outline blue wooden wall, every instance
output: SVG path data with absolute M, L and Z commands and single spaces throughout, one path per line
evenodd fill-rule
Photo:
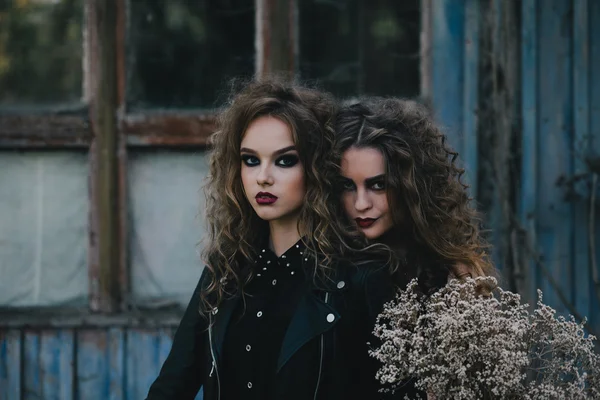
M 544 264 L 560 287 L 567 301 L 574 305 L 578 313 L 589 318 L 590 327 L 600 332 L 600 306 L 592 284 L 590 253 L 594 248 L 600 260 L 600 223 L 590 227 L 590 184 L 593 178 L 584 158 L 600 155 L 600 23 L 600 2 L 592 0 L 523 0 L 520 4 L 521 23 L 519 29 L 520 38 L 518 43 L 520 79 L 515 90 L 519 95 L 521 152 L 512 156 L 520 158 L 520 181 L 510 182 L 516 189 L 516 209 L 522 225 L 527 231 Z M 501 11 L 506 3 L 494 0 L 485 3 L 478 0 L 433 0 L 431 4 L 432 25 L 431 62 L 431 98 L 438 118 L 446 127 L 452 145 L 460 152 L 468 171 L 467 176 L 477 194 L 477 171 L 479 167 L 477 116 L 480 77 L 478 68 L 482 21 L 480 6 L 494 4 Z M 545 301 L 562 312 L 568 311 L 532 256 L 526 266 L 527 284 L 523 297 L 529 301 L 533 300 L 537 287 L 544 291 Z M 580 174 L 582 178 L 574 187 L 576 195 L 566 199 L 567 189 L 558 183 Z M 500 240 L 493 209 L 486 218 L 491 221 L 492 241 Z
M 149 389 L 170 349 L 174 332 L 173 328 L 97 328 L 93 329 L 48 329 L 38 330 L 28 329 L 0 330 L 0 399 L 5 400 L 70 400 L 75 399 L 96 400 L 135 400 L 144 399 Z M 203 396 L 199 394 L 196 399 L 201 400 Z

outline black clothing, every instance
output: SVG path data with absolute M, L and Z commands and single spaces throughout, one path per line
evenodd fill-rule
M 265 369 L 259 377 L 273 377 L 270 381 L 261 383 L 260 390 L 266 393 L 265 399 L 281 400 L 344 399 L 377 399 L 386 397 L 377 391 L 380 387 L 374 376 L 380 363 L 368 355 L 369 342 L 373 340 L 372 332 L 377 314 L 382 310 L 383 303 L 394 296 L 394 286 L 387 269 L 379 264 L 355 265 L 345 262 L 335 266 L 333 280 L 323 288 L 317 288 L 308 275 L 297 287 L 297 300 L 292 300 L 286 307 L 296 305 L 284 335 L 275 332 L 275 337 L 282 337 L 277 342 L 267 343 L 273 352 L 265 354 Z M 235 378 L 241 369 L 233 366 L 230 357 L 235 357 L 236 350 L 229 347 L 241 338 L 238 324 L 244 324 L 244 316 L 236 322 L 240 314 L 239 303 L 243 303 L 239 298 L 226 300 L 206 318 L 199 314 L 199 291 L 209 278 L 206 268 L 174 337 L 172 349 L 148 395 L 148 400 L 171 399 L 193 399 L 200 387 L 204 386 L 204 399 L 209 400 L 224 400 L 223 395 L 232 396 L 236 389 L 224 388 L 224 384 L 239 384 L 245 378 Z M 277 326 L 288 317 L 283 312 Z M 254 373 L 255 366 L 250 364 L 248 373 Z M 397 398 L 403 398 L 404 393 L 397 393 Z M 249 308 L 246 315 L 251 316 Z
M 277 358 L 280 348 L 272 343 L 282 343 L 284 335 L 297 305 L 304 278 L 302 262 L 304 247 L 300 242 L 278 257 L 268 248 L 262 249 L 254 265 L 256 276 L 246 288 L 245 301 L 238 301 L 228 326 L 223 347 L 223 358 L 221 380 L 221 400 L 254 399 L 261 400 L 269 398 L 269 387 L 276 377 Z

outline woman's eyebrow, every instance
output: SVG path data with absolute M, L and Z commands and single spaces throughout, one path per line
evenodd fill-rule
M 276 151 L 272 154 L 277 155 L 283 154 L 285 153 L 292 150 L 296 150 L 296 146 L 294 145 L 290 146 L 288 146 L 279 150 Z
M 287 152 L 292 150 L 296 150 L 296 146 L 295 145 L 291 145 L 281 149 L 277 150 L 272 154 L 275 155 L 279 155 Z M 245 153 L 258 154 L 255 150 L 244 147 L 240 149 L 240 153 Z
M 384 179 L 385 178 L 385 174 L 381 174 L 379 175 L 365 179 L 365 183 L 369 185 L 370 184 L 376 183 Z

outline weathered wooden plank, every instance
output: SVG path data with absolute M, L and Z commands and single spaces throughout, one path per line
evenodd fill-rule
M 25 115 L 21 113 L 9 114 L 0 114 L 0 148 L 87 148 L 91 140 L 91 134 L 87 117 L 76 113 L 67 114 L 47 112 L 49 113 L 34 113 Z
M 11 400 L 21 400 L 21 377 L 22 359 L 21 354 L 22 342 L 20 330 L 0 330 L 0 399 Z
M 584 159 L 588 155 L 591 142 L 590 137 L 590 78 L 590 61 L 589 56 L 590 40 L 589 7 L 588 0 L 574 1 L 573 26 L 573 61 L 574 150 L 574 176 L 585 174 L 588 170 Z M 591 306 L 590 276 L 589 265 L 590 260 L 589 243 L 589 192 L 586 188 L 585 180 L 575 185 L 575 193 L 584 197 L 574 196 L 572 200 L 575 204 L 574 213 L 574 227 L 575 226 L 573 271 L 574 279 L 574 304 L 580 314 L 586 316 L 590 316 Z
M 157 331 L 153 331 L 138 329 L 130 329 L 127 334 L 127 396 L 132 399 L 145 398 L 152 383 L 158 375 L 160 367 L 160 335 Z
M 76 381 L 78 397 L 83 399 L 98 400 L 108 398 L 108 382 L 107 378 L 108 366 L 107 348 L 108 344 L 107 331 L 104 329 L 88 329 L 77 331 L 77 362 Z
M 600 157 L 600 24 L 596 23 L 600 20 L 600 2 L 596 1 L 588 1 L 590 28 L 590 65 L 589 69 L 590 73 L 590 106 L 589 110 L 591 143 L 592 141 L 591 152 L 596 157 Z M 593 291 L 589 317 L 590 315 L 591 322 L 596 329 L 596 331 L 600 331 L 600 299 Z M 596 210 L 595 239 L 596 260 L 600 264 L 600 213 L 597 206 Z M 597 191 L 596 204 L 598 204 L 600 197 Z
M 464 71 L 463 67 L 464 55 L 464 2 L 460 0 L 437 0 L 432 3 L 431 9 L 433 18 L 431 58 L 432 78 L 432 102 L 437 118 L 446 128 L 450 144 L 456 149 L 462 149 L 460 133 L 463 127 L 462 123 L 463 115 L 463 91 Z
M 124 330 L 119 328 L 110 329 L 86 329 L 78 332 L 77 375 L 77 387 L 79 398 L 92 400 L 96 399 L 101 400 L 109 399 L 114 400 L 124 399 L 126 395 L 124 386 L 125 378 L 124 367 L 125 361 L 124 340 Z
M 23 400 L 36 400 L 43 399 L 40 365 L 40 340 L 39 331 L 33 330 L 26 330 L 24 334 L 24 360 L 22 381 L 23 387 Z
M 434 6 L 431 0 L 421 0 L 421 15 L 420 62 L 420 96 L 426 99 L 430 99 L 432 92 L 432 73 L 431 56 L 433 43 L 432 36 L 432 9 Z
M 91 204 L 92 222 L 98 225 L 92 227 L 90 238 L 90 260 L 95 261 L 90 266 L 90 306 L 94 311 L 105 312 L 114 312 L 118 310 L 121 296 L 119 262 L 119 215 L 116 211 L 118 204 L 118 166 L 117 151 L 118 135 L 117 122 L 118 94 L 117 57 L 116 51 L 117 45 L 116 33 L 117 15 L 117 3 L 97 0 L 91 0 L 87 7 L 90 36 L 96 38 L 96 42 L 91 42 L 90 55 L 89 59 L 94 68 L 89 69 L 94 73 L 91 80 L 90 117 L 94 137 L 91 153 L 93 160 L 91 173 L 92 189 Z
M 202 147 L 207 145 L 210 137 L 216 128 L 215 119 L 215 115 L 211 114 L 175 112 L 163 112 L 161 113 L 128 115 L 120 121 L 121 128 L 123 132 L 127 137 L 127 143 L 130 145 L 141 146 L 160 146 L 164 147 L 173 146 L 191 146 Z
M 162 366 L 168 355 L 171 349 L 174 332 L 174 329 L 163 328 L 158 331 L 159 337 L 159 342 L 158 355 L 159 365 Z
M 478 120 L 477 115 L 478 111 L 479 67 L 480 23 L 481 17 L 480 2 L 477 0 L 466 0 L 465 5 L 464 59 L 464 67 L 463 110 L 462 143 L 461 156 L 464 161 L 466 172 L 465 178 L 470 187 L 471 196 L 475 196 L 477 192 L 478 148 Z
M 522 79 L 521 98 L 522 108 L 521 181 L 519 205 L 520 220 L 532 242 L 536 241 L 537 218 L 536 213 L 536 202 L 538 190 L 538 182 L 537 178 L 538 172 L 538 122 L 537 118 L 538 106 L 538 80 L 537 73 L 539 69 L 537 60 L 538 48 L 537 25 L 537 0 L 531 0 L 521 2 L 522 8 L 521 13 L 522 17 L 521 28 L 522 41 L 521 54 L 521 75 Z M 535 297 L 535 291 L 537 287 L 538 277 L 537 269 L 529 256 L 524 254 L 522 259 L 523 267 L 526 271 L 528 293 L 523 293 L 530 304 Z
M 572 127 L 573 123 L 572 108 L 572 73 L 571 60 L 572 55 L 571 40 L 572 29 L 571 0 L 553 0 L 544 3 L 544 7 L 539 7 L 539 32 L 541 40 L 539 44 L 539 63 L 545 67 L 538 69 L 540 81 L 546 83 L 539 86 L 539 131 L 538 152 L 543 157 L 539 160 L 542 173 L 538 176 L 539 188 L 537 205 L 538 211 L 538 237 L 545 264 L 567 298 L 571 299 L 571 278 L 573 223 L 572 205 L 564 200 L 564 189 L 557 185 L 558 180 L 572 176 Z M 546 302 L 556 307 L 559 312 L 564 312 L 566 309 L 557 292 L 552 288 L 547 279 L 540 281 L 540 287 L 544 290 Z
M 74 344 L 72 331 L 67 329 L 59 330 L 45 330 L 40 333 L 40 352 L 39 359 L 41 374 L 41 382 L 43 397 L 46 400 L 66 400 L 73 399 L 73 370 Z
M 256 70 L 257 76 L 265 76 L 269 74 L 288 74 L 291 78 L 298 62 L 299 46 L 298 35 L 297 0 L 281 0 L 277 1 L 260 0 L 256 2 L 256 35 L 257 41 Z
M 18 310 L 0 310 L 0 329 L 34 328 L 38 329 L 55 328 L 81 328 L 85 329 L 96 328 L 125 327 L 141 327 L 146 328 L 177 327 L 184 310 L 179 306 L 172 306 L 159 310 L 137 310 L 133 312 L 125 312 L 110 315 L 94 314 L 80 308 L 66 309 L 58 307 L 49 307 L 43 310 L 32 308 L 22 308 Z
M 114 328 L 108 330 L 108 339 L 109 343 L 108 350 L 109 381 L 108 400 L 121 400 L 126 398 L 125 383 L 125 333 L 124 329 Z
M 127 398 L 145 398 L 152 383 L 158 375 L 160 368 L 168 355 L 170 351 L 175 330 L 174 328 L 161 328 L 163 329 L 152 330 L 132 329 L 127 332 L 127 357 L 126 361 L 127 375 Z M 194 400 L 203 400 L 203 393 L 201 389 Z

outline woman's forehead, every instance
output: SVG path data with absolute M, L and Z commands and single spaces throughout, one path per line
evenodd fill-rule
M 242 148 L 248 148 L 256 151 L 267 152 L 271 152 L 287 147 L 295 145 L 294 138 L 291 131 L 286 123 L 277 118 L 269 116 L 263 116 L 252 121 L 244 133 L 240 146 Z

